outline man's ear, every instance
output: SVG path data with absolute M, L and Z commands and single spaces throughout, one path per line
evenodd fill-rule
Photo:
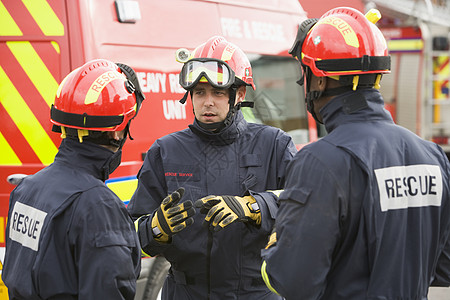
M 246 90 L 246 86 L 240 86 L 236 91 L 236 100 L 235 104 L 242 102 L 245 100 Z
M 322 77 L 322 76 L 320 77 L 316 77 L 318 78 L 317 80 L 317 84 L 320 91 L 324 91 L 326 87 L 327 83 L 327 77 Z
M 120 136 L 118 131 L 108 131 L 108 136 L 113 139 L 116 140 L 120 140 Z

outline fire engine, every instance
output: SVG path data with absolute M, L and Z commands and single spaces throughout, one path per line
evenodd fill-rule
M 59 83 L 70 71 L 91 59 L 103 58 L 129 65 L 135 70 L 146 97 L 138 117 L 131 124 L 131 134 L 135 140 L 125 143 L 122 163 L 106 183 L 127 204 L 137 185 L 136 175 L 142 163 L 143 156 L 156 138 L 187 127 L 193 120 L 192 105 L 188 102 L 184 105 L 178 103 L 185 92 L 178 83 L 178 76 L 181 66 L 175 59 L 175 51 L 180 48 L 192 49 L 214 35 L 221 35 L 242 48 L 250 57 L 257 89 L 254 93 L 249 89 L 247 99 L 255 102 L 255 108 L 243 111 L 247 119 L 279 127 L 291 134 L 299 146 L 317 138 L 317 127 L 305 110 L 303 90 L 294 82 L 300 77 L 298 63 L 287 54 L 295 37 L 298 25 L 307 17 L 298 0 L 168 0 L 164 1 L 148 0 L 0 0 L 0 257 L 3 261 L 9 194 L 21 177 L 34 173 L 52 163 L 61 139 L 57 134 L 51 131 L 50 110 Z M 151 258 L 143 260 L 143 268 L 138 284 L 136 299 L 154 299 L 167 270 L 167 265 Z M 0 285 L 0 299 L 7 299 L 7 289 Z
M 450 158 L 450 118 L 450 96 L 449 91 L 450 69 L 450 50 L 449 46 L 450 32 L 450 2 L 442 0 L 431 0 L 423 1 L 401 0 L 392 1 L 382 0 L 364 1 L 367 9 L 374 6 L 379 9 L 383 17 L 377 24 L 386 38 L 391 58 L 391 73 L 383 78 L 380 90 L 384 97 L 387 107 L 391 112 L 396 123 L 405 127 L 426 139 L 431 140 L 440 145 Z

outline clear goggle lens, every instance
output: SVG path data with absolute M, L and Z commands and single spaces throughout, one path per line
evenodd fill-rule
M 204 78 L 213 86 L 219 88 L 229 88 L 234 82 L 235 76 L 234 72 L 224 61 L 207 58 L 198 58 L 196 59 L 192 59 L 184 64 L 179 77 L 180 85 L 187 90 L 191 89 L 199 82 Z

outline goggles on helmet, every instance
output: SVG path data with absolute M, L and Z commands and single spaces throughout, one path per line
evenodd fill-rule
M 235 73 L 227 63 L 219 59 L 207 58 L 193 58 L 184 64 L 180 73 L 179 80 L 180 85 L 186 90 L 190 90 L 196 86 L 204 77 L 214 88 L 229 88 L 235 81 Z

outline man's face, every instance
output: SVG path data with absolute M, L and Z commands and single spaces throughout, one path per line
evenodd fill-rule
M 229 110 L 229 89 L 221 89 L 212 87 L 209 83 L 204 82 L 199 82 L 196 86 L 192 91 L 192 98 L 195 117 L 197 118 L 197 120 L 203 123 L 214 123 L 224 121 L 226 117 Z

